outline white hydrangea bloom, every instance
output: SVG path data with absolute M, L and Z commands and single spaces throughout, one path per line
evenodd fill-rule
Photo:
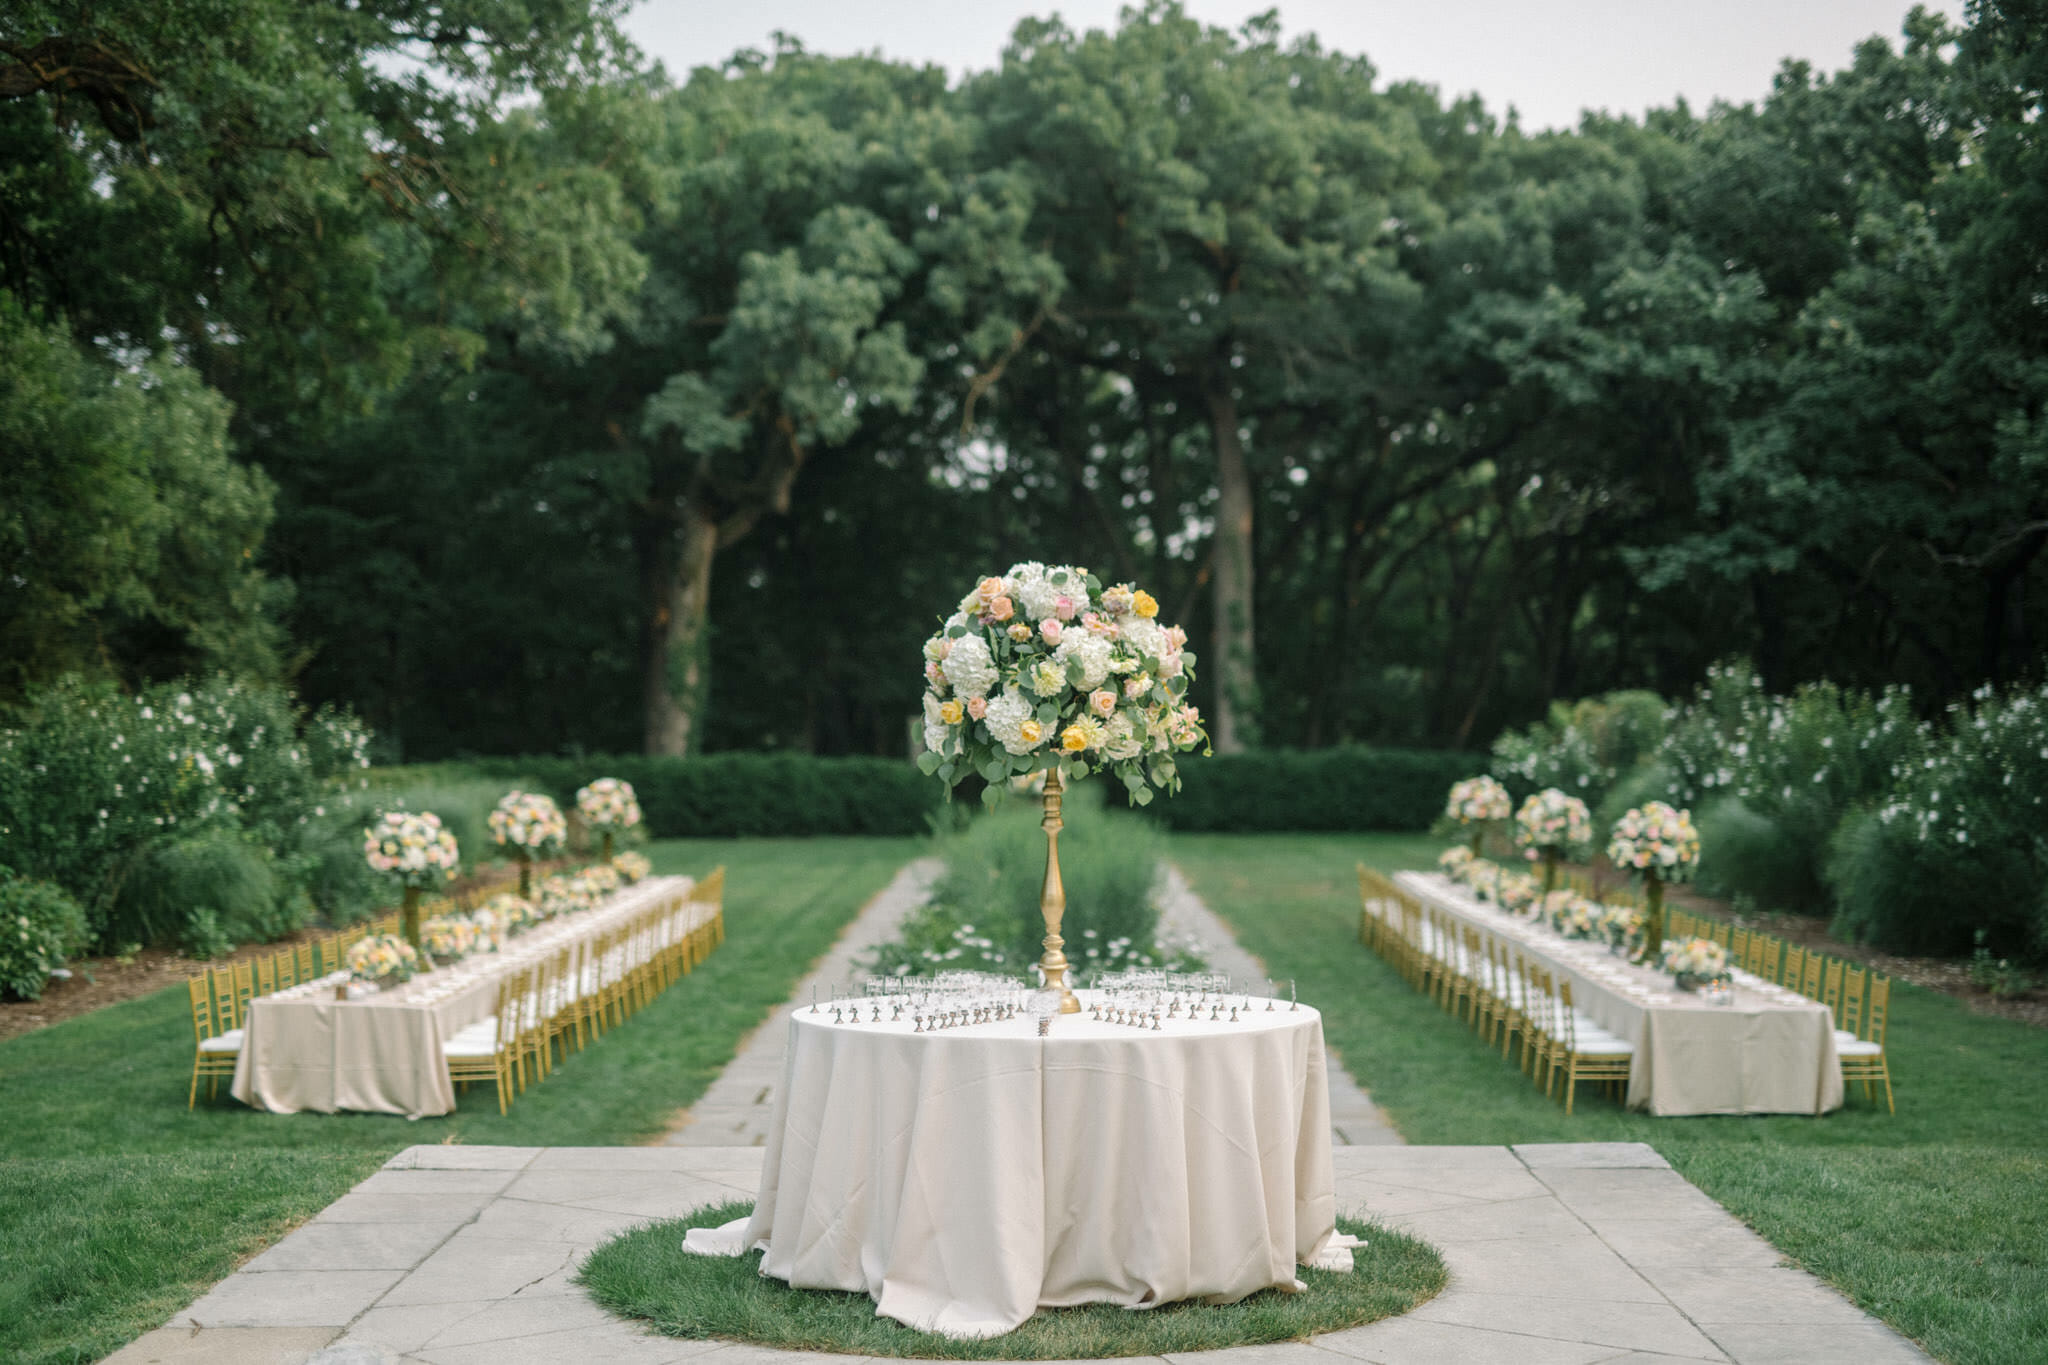
M 1065 638 L 1054 654 L 1054 659 L 1064 667 L 1072 660 L 1079 660 L 1082 670 L 1081 690 L 1091 690 L 1100 686 L 1110 673 L 1113 655 L 1113 645 L 1109 640 L 1092 634 L 1076 633 Z
M 935 693 L 927 692 L 923 699 L 924 725 L 924 740 L 927 750 L 936 752 L 940 750 L 950 730 L 940 714 L 941 701 Z
M 1050 613 L 1052 600 L 1059 594 L 1048 581 L 1049 570 L 1042 563 L 1031 561 L 1013 565 L 1007 576 L 1014 588 L 1015 599 L 1022 615 L 1034 621 Z
M 1143 751 L 1144 745 L 1138 735 L 1128 712 L 1118 711 L 1105 724 L 1101 747 L 1105 757 L 1113 761 L 1137 758 Z
M 985 723 L 990 733 L 1012 755 L 1022 755 L 1032 753 L 1039 745 L 1024 739 L 1023 728 L 1026 721 L 1033 720 L 1036 707 L 1016 687 L 1010 687 L 988 704 Z
M 956 640 L 941 667 L 954 691 L 963 698 L 985 696 L 998 679 L 997 668 L 985 639 L 979 634 L 972 633 Z
M 1153 620 L 1133 616 L 1122 623 L 1122 638 L 1134 646 L 1148 658 L 1157 660 L 1165 655 L 1169 648 L 1165 630 Z

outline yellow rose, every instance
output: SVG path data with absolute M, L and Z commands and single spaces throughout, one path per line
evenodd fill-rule
M 945 701 L 939 708 L 940 717 L 947 725 L 956 725 L 962 722 L 965 711 L 963 703 L 957 699 Z
M 1027 719 L 1020 724 L 1020 737 L 1026 744 L 1037 745 L 1044 738 L 1044 730 L 1040 723 L 1035 720 Z
M 1155 618 L 1158 611 L 1158 603 L 1150 594 L 1142 590 L 1137 590 L 1133 596 L 1132 607 L 1133 613 L 1142 618 Z
M 1087 747 L 1088 737 L 1085 731 L 1077 725 L 1067 727 L 1061 737 L 1062 748 L 1070 752 L 1079 752 Z

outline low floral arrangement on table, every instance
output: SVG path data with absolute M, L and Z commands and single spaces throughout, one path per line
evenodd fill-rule
M 1437 865 L 1440 872 L 1454 882 L 1463 882 L 1465 871 L 1478 859 L 1469 847 L 1461 844 L 1452 846 L 1439 855 Z
M 1726 950 L 1712 940 L 1701 938 L 1687 940 L 1672 940 L 1663 945 L 1660 960 L 1661 968 L 1672 975 L 1680 989 L 1693 990 L 1710 983 L 1729 980 L 1730 975 Z
M 556 802 L 546 795 L 515 790 L 503 797 L 488 817 L 488 826 L 494 842 L 509 849 L 519 861 L 521 895 L 530 892 L 530 870 L 533 859 L 558 852 L 567 838 L 567 821 Z
M 627 885 L 637 884 L 651 873 L 651 861 L 637 852 L 627 851 L 617 854 L 611 861 L 611 867 Z
M 1601 906 L 1601 928 L 1611 948 L 1619 952 L 1633 953 L 1639 950 L 1645 927 L 1643 912 L 1632 907 L 1617 905 Z
M 1662 950 L 1664 924 L 1663 887 L 1666 883 L 1690 879 L 1700 858 L 1700 840 L 1689 811 L 1676 809 L 1658 800 L 1627 811 L 1614 826 L 1607 850 L 1609 859 L 1618 867 L 1636 873 L 1644 884 L 1643 951 L 1652 958 Z
M 422 947 L 428 957 L 441 962 L 449 962 L 467 956 L 478 949 L 480 935 L 477 927 L 468 915 L 457 912 L 426 920 L 421 927 Z
M 1493 889 L 1493 898 L 1501 908 L 1515 914 L 1529 914 L 1535 907 L 1543 894 L 1535 879 L 1524 872 L 1503 869 L 1497 875 Z
M 558 874 L 544 879 L 537 889 L 536 902 L 544 917 L 550 918 L 592 908 L 603 894 L 593 882 L 581 873 L 567 875 Z
M 378 934 L 368 936 L 351 945 L 345 956 L 345 964 L 353 980 L 381 985 L 407 981 L 420 968 L 420 957 L 412 945 L 397 935 Z
M 1501 880 L 1504 874 L 1503 869 L 1488 860 L 1476 860 L 1464 870 L 1463 883 L 1476 899 L 1486 902 L 1492 902 L 1497 900 Z
M 608 863 L 612 857 L 614 836 L 637 828 L 642 822 L 642 812 L 633 786 L 623 779 L 603 777 L 578 790 L 576 798 L 578 811 L 585 823 L 600 831 L 603 840 L 602 857 Z
M 1603 907 L 1578 893 L 1567 890 L 1549 893 L 1544 899 L 1546 924 L 1562 937 L 1575 940 L 1588 940 L 1604 937 L 1602 926 Z
M 1105 585 L 1083 568 L 1026 562 L 981 580 L 924 646 L 926 683 L 921 770 L 954 786 L 971 772 L 985 778 L 992 802 L 1011 778 L 1056 766 L 1069 777 L 1103 769 L 1121 781 L 1135 804 L 1149 804 L 1156 788 L 1171 793 L 1180 785 L 1174 754 L 1205 742 L 1200 713 L 1185 701 L 1196 663 L 1180 627 L 1159 625 L 1157 600 L 1129 584 Z
M 1590 812 L 1585 802 L 1556 788 L 1550 788 L 1530 795 L 1515 814 L 1515 842 L 1528 859 L 1543 864 L 1543 890 L 1546 895 L 1555 889 L 1557 865 L 1561 858 L 1589 848 L 1593 838 Z
M 539 922 L 544 917 L 529 898 L 509 893 L 493 895 L 476 913 L 490 915 L 506 934 L 514 934 L 531 925 Z
M 1478 856 L 1485 832 L 1492 824 L 1509 819 L 1513 811 L 1510 795 L 1504 786 L 1490 776 L 1483 775 L 1458 781 L 1450 788 L 1445 814 L 1450 820 L 1470 831 L 1470 853 Z

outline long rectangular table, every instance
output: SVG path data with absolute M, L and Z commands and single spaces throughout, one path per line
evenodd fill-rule
M 1724 1007 L 1677 989 L 1668 974 L 1626 963 L 1598 943 L 1568 940 L 1540 924 L 1480 901 L 1444 876 L 1406 871 L 1395 876 L 1396 884 L 1411 896 L 1570 979 L 1576 1009 L 1635 1047 L 1627 1095 L 1627 1105 L 1658 1115 L 1762 1113 L 1824 1113 L 1843 1104 L 1843 1085 L 1830 1012 L 1824 1005 L 1738 970 L 1733 973 L 1733 1001 Z
M 232 1087 L 235 1097 L 257 1108 L 281 1113 L 355 1111 L 401 1114 L 412 1118 L 451 1113 L 456 1101 L 443 1050 L 444 1039 L 494 1014 L 500 980 L 564 948 L 583 943 L 657 905 L 668 904 L 675 914 L 664 933 L 686 933 L 719 907 L 686 899 L 695 881 L 688 877 L 650 877 L 590 910 L 552 920 L 507 941 L 503 951 L 476 955 L 360 1000 L 337 1000 L 334 987 L 347 978 L 340 974 L 250 1001 Z

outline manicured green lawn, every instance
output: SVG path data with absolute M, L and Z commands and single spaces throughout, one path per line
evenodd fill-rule
M 241 1262 L 323 1207 L 397 1151 L 417 1143 L 573 1145 L 634 1143 L 658 1136 L 694 1100 L 857 910 L 920 848 L 909 839 L 667 841 L 650 848 L 657 872 L 699 872 L 728 865 L 727 941 L 710 959 L 623 1027 L 569 1061 L 501 1118 L 490 1086 L 472 1087 L 454 1115 L 415 1122 L 388 1116 L 259 1114 L 226 1097 L 186 1110 L 192 1041 L 183 988 L 164 991 L 0 1044 L 0 1283 L 0 1361 L 30 1363 L 93 1361 L 167 1319 Z
M 1391 870 L 1432 864 L 1440 841 L 1388 836 L 1176 836 L 1169 851 L 1199 891 L 1275 975 L 1297 978 L 1302 997 L 1324 1009 L 1327 1038 L 1409 1142 L 1424 1144 L 1634 1140 L 1652 1144 L 1678 1169 L 1782 1250 L 1945 1361 L 2033 1363 L 2048 1359 L 2048 1031 L 1973 1014 L 1951 997 L 1895 983 L 1888 1043 L 1899 1110 L 1893 1117 L 1854 1090 L 1848 1108 L 1819 1120 L 1799 1116 L 1664 1118 L 1625 1113 L 1589 1086 L 1569 1119 L 1516 1070 L 1359 944 L 1355 863 Z

